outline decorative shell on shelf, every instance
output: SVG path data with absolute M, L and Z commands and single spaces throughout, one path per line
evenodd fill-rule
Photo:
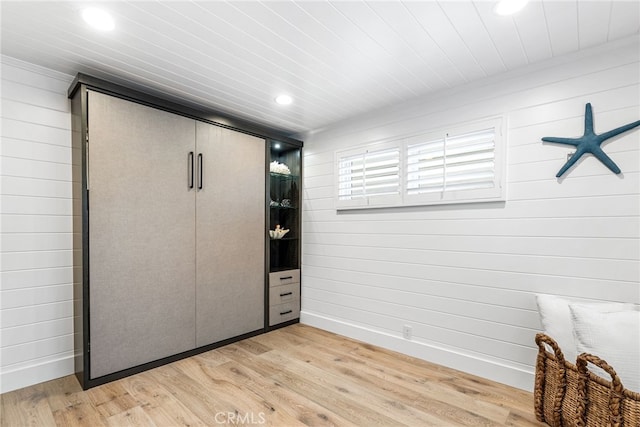
M 275 230 L 269 230 L 269 234 L 272 239 L 282 239 L 284 235 L 288 233 L 291 230 L 287 229 L 283 229 L 279 227 L 281 226 L 277 224 Z
M 270 172 L 275 173 L 286 175 L 290 175 L 291 173 L 289 167 L 284 164 L 277 161 L 274 161 L 270 163 Z

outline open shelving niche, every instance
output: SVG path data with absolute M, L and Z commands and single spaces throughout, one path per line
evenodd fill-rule
M 269 172 L 269 230 L 274 230 L 278 227 L 290 230 L 281 238 L 270 238 L 270 252 L 269 272 L 275 272 L 300 268 L 300 207 L 301 203 L 300 194 L 301 148 L 296 146 L 277 141 L 270 141 L 270 162 L 277 162 L 285 165 L 289 168 L 290 174 L 274 172 Z

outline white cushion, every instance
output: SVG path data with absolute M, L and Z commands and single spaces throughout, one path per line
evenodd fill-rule
M 578 354 L 576 343 L 574 336 L 574 328 L 569 304 L 577 302 L 553 295 L 539 294 L 536 297 L 541 322 L 544 332 L 557 342 L 564 354 L 566 360 L 575 364 L 576 358 Z M 628 310 L 633 310 L 633 304 L 611 302 L 604 303 L 586 303 L 582 305 L 598 312 L 606 312 Z
M 633 391 L 640 392 L 640 311 L 631 310 L 616 312 L 598 312 L 582 304 L 570 304 L 570 309 L 572 316 L 577 343 L 577 353 L 585 352 L 598 356 L 612 366 L 620 378 L 625 387 Z M 610 375 L 590 365 L 589 368 L 609 381 Z

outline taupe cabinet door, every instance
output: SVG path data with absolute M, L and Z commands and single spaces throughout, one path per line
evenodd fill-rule
M 90 364 L 91 379 L 264 328 L 266 144 L 264 140 L 96 92 L 90 91 L 88 97 L 89 143 L 88 147 L 90 319 Z
M 90 141 L 88 147 L 89 191 L 90 315 L 90 349 L 91 377 L 94 378 L 195 348 L 195 189 L 188 189 L 188 153 L 194 150 L 196 121 L 96 92 L 88 92 L 88 125 Z
M 265 240 L 265 140 L 204 123 L 198 121 L 196 130 L 198 155 L 202 154 L 203 172 L 201 186 L 198 179 L 196 203 L 196 294 L 196 344 L 200 346 L 264 328 Z

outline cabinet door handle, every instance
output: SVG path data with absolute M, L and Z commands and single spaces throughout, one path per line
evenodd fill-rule
M 280 280 L 286 280 L 291 279 L 294 277 L 292 276 L 287 276 L 285 277 L 280 277 Z
M 287 292 L 285 293 L 280 293 L 280 297 L 288 296 L 289 295 L 293 295 L 293 292 Z
M 199 152 L 198 157 L 198 190 L 202 190 L 203 186 L 203 154 Z
M 280 312 L 281 317 L 283 315 L 289 314 L 293 312 L 292 310 L 287 310 L 289 311 Z
M 193 190 L 194 186 L 194 153 L 192 150 L 188 155 L 188 188 Z

